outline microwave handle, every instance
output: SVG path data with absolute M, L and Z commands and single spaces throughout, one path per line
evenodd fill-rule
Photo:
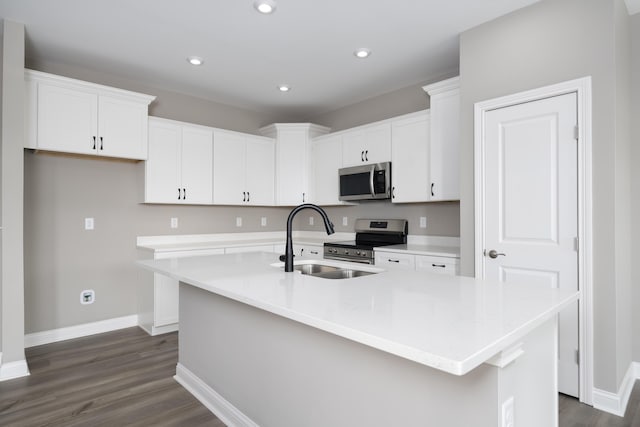
M 370 172 L 369 178 L 369 182 L 371 195 L 373 197 L 375 197 L 376 193 L 375 194 L 374 179 L 375 169 L 376 169 L 375 165 L 372 165 Z

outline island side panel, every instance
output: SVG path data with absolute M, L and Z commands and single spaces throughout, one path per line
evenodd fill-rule
M 498 407 L 499 369 L 484 364 L 463 377 L 451 375 L 275 315 L 186 284 L 180 283 L 180 308 L 181 324 L 179 348 L 179 363 L 257 424 L 263 427 L 312 427 L 365 425 L 370 427 L 400 425 L 408 427 L 430 425 L 496 427 L 499 418 Z M 283 292 L 289 292 L 295 299 L 295 290 L 283 286 Z

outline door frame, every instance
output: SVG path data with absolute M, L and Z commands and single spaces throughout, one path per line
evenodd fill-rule
M 580 295 L 578 303 L 579 319 L 579 398 L 581 402 L 592 405 L 593 393 L 593 320 L 592 257 L 593 251 L 592 238 L 592 107 L 591 76 L 568 81 L 480 102 L 474 104 L 474 174 L 475 236 L 475 278 L 484 278 L 483 246 L 485 230 L 484 205 L 485 198 L 484 187 L 484 167 L 483 156 L 485 145 L 485 115 L 488 111 L 570 93 L 577 93 L 578 149 L 578 285 Z

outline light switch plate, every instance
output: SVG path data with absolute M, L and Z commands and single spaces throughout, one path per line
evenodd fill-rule
M 420 229 L 421 228 L 426 228 L 427 226 L 427 218 L 423 216 L 424 217 L 420 217 L 419 222 Z
M 267 217 L 261 217 L 261 226 L 264 227 L 267 225 Z
M 315 217 L 311 216 L 309 218 L 309 225 L 314 225 L 314 218 Z
M 236 217 L 236 227 L 242 227 L 242 217 Z
M 173 216 L 170 220 L 170 225 L 172 229 L 177 229 L 178 227 L 178 218 L 174 217 Z
M 84 224 L 85 230 L 93 230 L 94 228 L 94 218 L 85 218 L 84 220 Z
M 346 216 L 342 218 L 342 224 L 343 226 L 347 226 L 348 224 L 348 216 L 347 218 Z

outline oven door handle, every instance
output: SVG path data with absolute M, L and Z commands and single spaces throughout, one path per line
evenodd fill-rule
M 376 196 L 374 185 L 374 176 L 376 168 L 375 164 L 374 166 L 373 164 L 370 171 L 369 180 L 369 181 L 371 196 L 374 197 Z

